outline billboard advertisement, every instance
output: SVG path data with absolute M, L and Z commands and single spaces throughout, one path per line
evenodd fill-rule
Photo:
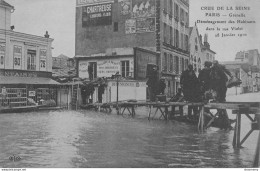
M 78 7 L 85 6 L 94 5 L 107 3 L 111 2 L 112 3 L 115 1 L 113 0 L 77 0 L 77 2 L 76 6 Z
M 156 13 L 155 0 L 132 0 L 132 18 L 146 18 L 155 17 L 156 15 Z
M 106 3 L 108 4 L 103 4 L 87 6 L 82 7 L 82 27 L 96 26 L 107 25 L 111 25 L 112 23 L 112 3 Z

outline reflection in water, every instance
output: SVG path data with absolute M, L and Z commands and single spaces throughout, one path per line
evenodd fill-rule
M 249 144 L 256 144 L 256 139 L 250 139 L 244 144 L 245 148 L 238 150 L 234 150 L 232 146 L 233 131 L 227 132 L 212 128 L 203 133 L 198 133 L 196 126 L 193 126 L 182 123 L 171 121 L 167 122 L 159 120 L 149 121 L 142 116 L 134 119 L 129 119 L 116 115 L 110 115 L 88 111 L 74 112 L 76 111 L 57 111 L 53 112 L 46 112 L 11 114 L 0 114 L 0 167 L 21 167 L 25 168 L 50 167 L 137 167 L 223 167 L 251 167 L 255 147 Z M 13 162 L 8 159 L 11 155 L 16 155 L 21 157 L 21 161 Z

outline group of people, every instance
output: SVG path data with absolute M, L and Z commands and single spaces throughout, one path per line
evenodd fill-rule
M 217 102 L 225 102 L 226 100 L 226 96 L 227 88 L 226 84 L 228 80 L 228 77 L 232 77 L 232 75 L 224 66 L 219 64 L 216 60 L 212 62 L 214 63 L 207 61 L 205 62 L 205 66 L 199 73 L 198 78 L 196 75 L 193 69 L 193 65 L 189 65 L 187 70 L 186 70 L 182 73 L 180 81 L 181 87 L 183 93 L 184 99 L 185 100 L 189 102 L 197 102 L 208 101 L 209 99 L 213 99 Z M 188 111 L 188 116 L 191 116 L 192 110 L 194 115 L 198 115 L 198 111 L 197 107 L 191 107 Z

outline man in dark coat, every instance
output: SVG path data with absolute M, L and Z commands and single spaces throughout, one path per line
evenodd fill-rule
M 210 88 L 216 91 L 216 101 L 219 102 L 225 102 L 226 100 L 226 94 L 227 90 L 226 83 L 228 80 L 228 79 L 227 75 L 232 76 L 230 72 L 223 66 L 218 63 L 219 62 L 215 60 L 214 62 L 213 60 L 213 67 L 211 68 L 210 77 Z M 218 119 L 221 120 L 223 129 L 228 129 L 232 128 L 231 125 L 229 118 L 227 114 L 226 110 L 222 110 L 218 109 L 219 117 Z
M 201 100 L 200 97 L 200 92 L 199 81 L 193 69 L 193 66 L 191 65 L 189 65 L 187 70 L 183 71 L 182 75 L 181 76 L 180 81 L 181 87 L 183 91 L 184 99 L 189 102 L 198 102 Z M 194 115 L 197 115 L 198 113 L 198 108 L 196 107 L 189 107 L 188 110 L 188 115 L 191 116 L 191 112 L 193 108 L 193 111 Z
M 204 64 L 204 68 L 199 72 L 199 76 L 198 77 L 203 95 L 205 95 L 205 92 L 208 91 L 209 91 L 210 87 L 210 75 L 212 63 L 210 61 L 206 61 Z
M 227 74 L 228 75 L 231 77 L 232 77 L 232 75 L 224 66 L 219 64 L 217 60 L 213 61 L 213 67 L 211 68 L 210 77 L 210 88 L 217 92 L 217 96 L 216 98 L 217 102 L 225 102 L 226 100 L 226 94 L 227 90 L 226 83 L 228 80 Z

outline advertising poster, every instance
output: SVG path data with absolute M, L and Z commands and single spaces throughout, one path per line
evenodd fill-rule
M 4 66 L 5 52 L 5 44 L 0 44 L 0 68 L 3 68 Z
M 115 73 L 120 72 L 120 63 L 119 61 L 105 60 L 107 61 L 98 62 L 97 65 L 97 76 L 100 77 L 112 77 L 110 76 L 117 74 Z
M 125 33 L 128 34 L 136 33 L 136 19 L 128 19 L 127 21 L 126 19 L 125 26 Z
M 155 4 L 155 0 L 132 0 L 132 18 L 142 18 L 155 17 L 156 9 Z
M 136 21 L 136 33 L 150 32 L 154 32 L 155 30 L 155 18 L 137 18 Z
M 21 69 L 22 65 L 22 47 L 20 46 L 14 46 L 14 59 L 13 57 L 14 61 L 14 69 Z
M 46 66 L 47 52 L 47 50 L 43 49 L 41 49 L 40 52 L 40 69 L 41 71 L 45 71 L 47 67 Z
M 126 15 L 131 14 L 131 2 L 133 1 L 129 0 L 118 0 L 118 2 L 120 6 L 120 11 L 122 15 Z
M 96 26 L 107 25 L 111 25 L 112 23 L 112 3 L 105 3 L 107 4 L 102 4 L 87 6 L 82 7 L 82 27 Z

